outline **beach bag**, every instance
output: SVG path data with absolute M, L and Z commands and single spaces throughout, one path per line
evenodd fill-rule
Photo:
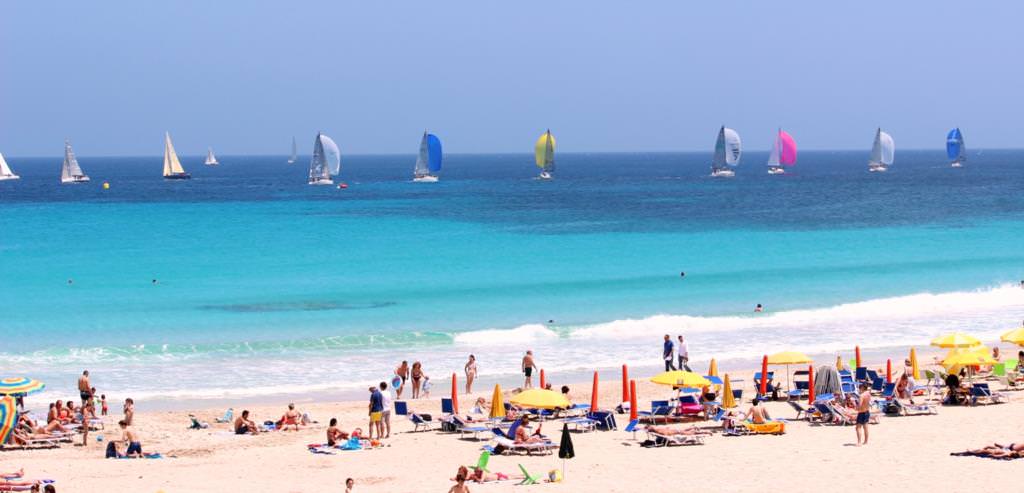
M 900 404 L 895 401 L 891 401 L 886 403 L 884 409 L 884 413 L 891 416 L 895 415 L 899 415 L 901 411 Z
M 118 458 L 118 454 L 115 442 L 112 441 L 107 443 L 105 458 Z
M 441 424 L 441 431 L 448 432 L 453 432 L 457 431 L 456 427 L 454 423 L 449 421 L 442 421 Z

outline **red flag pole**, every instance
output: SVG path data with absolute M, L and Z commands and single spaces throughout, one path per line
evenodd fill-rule
M 599 380 L 598 373 L 596 370 L 593 375 L 592 392 L 591 397 L 590 408 L 591 412 L 596 411 L 598 404 L 598 390 Z
M 813 365 L 809 365 L 808 382 L 808 403 L 813 404 L 815 399 L 814 376 L 814 369 Z
M 762 361 L 762 367 L 760 383 L 760 394 L 762 398 L 766 395 L 767 391 L 767 384 L 768 358 L 765 354 Z
M 622 364 L 622 402 L 628 402 L 630 399 L 630 389 L 628 375 L 628 368 L 626 364 Z

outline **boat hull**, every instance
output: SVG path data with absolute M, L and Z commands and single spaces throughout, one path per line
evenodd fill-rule
M 75 176 L 68 178 L 62 178 L 61 181 L 62 184 L 67 184 L 82 183 L 89 182 L 90 178 L 87 176 Z
M 735 176 L 735 172 L 729 169 L 716 169 L 712 171 L 710 176 L 713 177 L 730 177 L 730 178 Z
M 207 163 L 203 163 L 207 166 L 215 166 L 219 165 L 219 162 L 205 162 Z
M 333 179 L 327 178 L 321 178 L 319 179 L 311 180 L 307 183 L 310 185 L 334 185 L 334 183 Z
M 173 173 L 175 174 L 164 175 L 164 180 L 186 180 L 191 179 L 191 175 L 187 173 Z
M 0 176 L 0 181 L 15 180 L 21 179 L 20 178 L 20 176 L 16 175 L 2 175 L 4 176 Z
M 553 179 L 553 175 L 551 173 L 547 172 L 541 172 L 539 176 L 537 178 L 540 180 L 551 180 Z
M 954 168 L 959 168 L 963 167 L 962 163 L 958 161 L 951 163 L 951 167 Z
M 767 172 L 771 175 L 776 175 L 785 174 L 785 172 L 784 168 L 778 167 L 770 167 Z
M 873 166 L 869 166 L 869 172 L 876 172 L 874 173 L 882 172 L 886 172 L 888 169 L 888 167 L 883 165 L 871 165 Z
M 439 181 L 439 179 L 437 176 L 429 175 L 414 177 L 413 182 L 420 183 L 435 183 Z

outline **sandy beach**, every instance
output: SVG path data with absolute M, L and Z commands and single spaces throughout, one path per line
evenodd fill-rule
M 882 417 L 880 424 L 871 426 L 869 446 L 855 447 L 854 427 L 789 421 L 785 436 L 723 436 L 714 422 L 696 423 L 716 432 L 701 446 L 643 449 L 631 434 L 620 430 L 629 418 L 618 415 L 619 431 L 572 434 L 577 458 L 567 461 L 565 481 L 537 487 L 557 491 L 674 491 L 680 487 L 680 475 L 703 489 L 715 491 L 818 491 L 823 482 L 912 491 L 973 491 L 976 486 L 964 481 L 966 476 L 985 478 L 986 487 L 1008 492 L 1019 488 L 1015 462 L 952 456 L 948 453 L 993 442 L 1005 443 L 1024 440 L 1020 423 L 1024 394 L 1010 391 L 1010 403 L 969 407 L 942 406 L 936 416 Z M 307 444 L 323 442 L 327 420 L 337 416 L 344 431 L 367 427 L 365 401 L 302 404 L 319 423 L 299 431 L 277 431 L 254 436 L 235 436 L 226 424 L 213 423 L 224 409 L 195 410 L 198 419 L 212 423 L 208 430 L 187 430 L 189 411 L 139 412 L 134 419 L 146 452 L 160 452 L 167 458 L 156 460 L 104 460 L 105 443 L 97 442 L 93 431 L 87 446 L 65 444 L 57 449 L 4 451 L 0 457 L 1 470 L 24 468 L 27 477 L 55 479 L 59 491 L 94 492 L 121 491 L 209 492 L 222 491 L 288 492 L 341 491 L 346 477 L 355 478 L 355 491 L 382 492 L 447 492 L 458 465 L 474 465 L 486 440 L 475 441 L 440 431 L 412 432 L 412 424 L 404 417 L 394 417 L 392 435 L 381 448 L 322 455 L 307 452 Z M 490 470 L 515 475 L 520 464 L 536 475 L 563 466 L 557 455 L 541 456 L 498 456 L 491 459 Z M 621 398 L 620 376 L 603 371 L 600 389 L 601 408 L 613 408 Z M 648 382 L 644 374 L 637 379 L 640 408 L 651 399 L 667 395 L 666 389 Z M 438 381 L 431 398 L 411 402 L 412 409 L 438 414 L 443 385 Z M 256 421 L 275 420 L 285 411 L 284 404 L 249 407 Z M 516 480 L 470 486 L 472 491 L 517 491 Z M 770 402 L 766 404 L 773 417 L 792 419 L 796 412 L 785 402 Z M 590 381 L 571 384 L 573 401 L 589 401 Z M 722 369 L 747 383 L 743 408 L 749 405 L 751 370 Z M 105 420 L 104 439 L 116 438 L 119 406 Z M 544 432 L 557 441 L 560 427 L 554 422 L 544 423 Z M 463 410 L 477 395 L 490 399 L 489 390 L 460 398 Z

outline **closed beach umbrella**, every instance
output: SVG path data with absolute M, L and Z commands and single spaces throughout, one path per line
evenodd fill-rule
M 836 368 L 838 371 L 842 371 L 844 369 L 841 355 L 837 355 L 836 364 Z
M 503 397 L 500 384 L 496 384 L 493 392 L 489 417 L 492 418 L 504 418 L 506 414 L 504 406 Z
M 721 401 L 722 402 L 721 407 L 726 409 L 733 408 L 737 406 L 732 390 L 730 380 L 727 373 L 724 378 L 723 393 Z
M 8 396 L 4 396 L 0 398 L 0 445 L 6 443 L 16 424 L 17 413 L 14 398 Z
M 794 364 L 812 363 L 814 361 L 805 354 L 797 351 L 786 351 L 768 356 L 767 359 L 768 364 L 775 365 L 786 365 L 787 387 L 788 389 L 790 386 L 790 378 L 789 365 Z M 763 375 L 762 381 L 766 380 Z
M 813 404 L 815 397 L 814 369 L 812 365 L 808 365 L 808 400 L 809 404 Z
M 980 345 L 981 341 L 975 337 L 959 332 L 954 332 L 937 337 L 931 341 L 931 345 L 943 348 L 966 348 Z
M 627 365 L 623 364 L 622 367 L 622 403 L 628 402 L 630 398 L 630 394 L 628 374 L 628 369 Z
M 42 382 L 31 378 L 23 377 L 16 377 L 12 378 L 5 378 L 0 381 L 0 395 L 18 396 L 22 396 L 34 393 L 43 390 L 46 385 Z
M 630 380 L 629 385 L 630 393 L 629 391 L 630 414 L 630 422 L 638 419 L 637 399 L 636 384 L 635 380 Z
M 459 413 L 458 409 L 457 376 L 453 371 L 451 382 L 451 395 L 453 411 L 453 414 L 457 414 Z
M 1012 343 L 1017 345 L 1024 346 L 1024 327 L 1020 327 L 1005 333 L 1001 337 L 1001 341 L 1006 342 Z
M 546 388 L 546 377 L 544 369 L 540 369 L 539 377 L 540 387 L 541 389 Z
M 563 460 L 563 479 L 565 476 L 565 460 L 575 458 L 574 449 L 567 423 L 562 425 L 563 426 L 559 448 L 558 457 Z
M 599 380 L 598 373 L 596 370 L 593 375 L 592 390 L 590 406 L 590 409 L 592 412 L 597 410 L 598 402 L 598 392 Z
M 766 354 L 763 358 L 762 363 L 761 378 L 760 382 L 759 395 L 764 396 L 767 391 L 767 375 L 768 361 L 768 357 Z
M 830 366 L 820 366 L 816 372 L 814 378 L 815 382 L 814 389 L 817 397 L 827 394 L 838 394 L 841 388 L 839 376 L 837 370 Z
M 709 364 L 709 367 L 707 375 L 710 376 L 718 376 L 718 371 L 716 359 L 712 358 Z
M 910 357 L 912 372 L 912 377 L 916 380 L 920 380 L 920 374 L 919 365 L 916 354 L 916 350 L 913 348 L 911 348 L 910 353 Z
M 684 371 L 676 370 L 661 373 L 649 379 L 652 383 L 677 387 L 703 387 L 711 385 L 711 382 L 703 376 L 696 373 Z
M 887 359 L 886 368 L 886 383 L 892 383 L 892 366 L 891 359 Z
M 566 408 L 570 407 L 569 401 L 563 394 L 551 390 L 541 389 L 530 389 L 513 396 L 510 400 L 510 402 L 521 407 L 533 409 L 545 409 Z
M 861 354 L 859 346 L 855 346 L 855 356 L 856 368 L 860 368 L 864 365 L 862 365 Z

